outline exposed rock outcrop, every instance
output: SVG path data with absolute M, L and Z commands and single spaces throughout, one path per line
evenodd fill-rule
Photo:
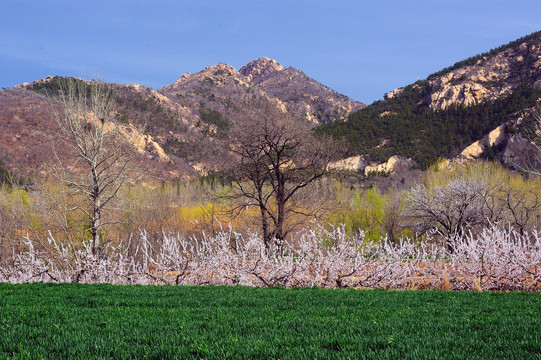
M 453 104 L 460 104 L 469 105 L 476 104 L 487 99 L 495 99 L 500 96 L 510 94 L 519 84 L 526 83 L 535 86 L 539 86 L 541 79 L 541 46 L 539 46 L 539 38 L 533 37 L 528 41 L 492 55 L 486 55 L 473 64 L 466 65 L 429 80 L 431 90 L 430 95 L 430 106 L 434 109 L 444 109 Z M 389 94 L 394 94 L 396 91 Z
M 426 101 L 433 110 L 444 109 L 453 104 L 474 105 L 488 99 L 493 100 L 501 96 L 510 94 L 518 86 L 525 83 L 535 87 L 541 87 L 541 33 L 538 32 L 527 37 L 523 43 L 503 48 L 501 51 L 490 52 L 475 60 L 465 62 L 460 66 L 436 76 L 429 77 L 428 82 L 429 89 Z M 404 92 L 405 88 L 398 88 L 385 95 L 386 101 L 395 98 Z
M 386 94 L 385 94 L 384 98 L 387 99 L 392 99 L 403 92 L 404 90 L 404 88 L 398 88 L 394 90 Z
M 444 86 L 438 91 L 431 94 L 431 102 L 433 107 L 437 109 L 442 108 L 446 108 L 452 104 L 458 103 L 466 105 L 474 105 L 478 104 L 484 100 L 489 92 L 484 86 L 474 82 L 468 81 L 458 85 Z
M 499 126 L 479 140 L 466 147 L 457 157 L 451 160 L 451 162 L 457 161 L 462 163 L 481 158 L 489 154 L 491 158 L 497 159 L 510 168 L 520 170 L 531 168 L 541 169 L 541 155 L 538 147 L 534 145 L 532 141 L 524 137 L 522 133 L 514 131 L 510 133 L 507 129 L 511 127 L 515 129 L 522 123 L 524 114 L 528 114 L 533 109 L 526 109 L 521 114 L 511 118 L 505 123 Z
M 338 171 L 359 172 L 363 172 L 367 165 L 367 161 L 361 156 L 355 156 L 329 163 L 328 169 L 332 171 Z
M 520 134 L 509 136 L 506 148 L 501 156 L 502 162 L 509 167 L 518 170 L 530 170 L 541 171 L 541 156 L 540 149 L 536 146 L 528 139 Z
M 502 145 L 507 141 L 506 126 L 505 124 L 502 124 L 481 139 L 473 143 L 467 147 L 459 154 L 458 158 L 462 160 L 471 160 L 481 158 L 482 156 L 488 148 Z
M 531 146 L 529 141 L 520 135 L 514 135 L 509 138 L 508 142 L 502 157 L 502 162 L 507 165 L 513 168 L 519 167 L 523 167 L 526 163 L 524 155 L 528 153 L 531 149 Z
M 276 61 L 267 57 L 263 57 L 252 61 L 247 64 L 239 69 L 239 73 L 247 77 L 248 80 L 257 83 L 261 82 L 267 76 L 271 74 L 276 72 L 285 70 L 285 68 Z
M 395 155 L 390 158 L 384 163 L 375 164 L 371 164 L 365 167 L 364 172 L 366 176 L 370 175 L 372 173 L 392 173 L 404 171 L 408 170 L 414 167 L 416 164 L 414 160 L 399 155 Z
M 125 138 L 127 142 L 131 144 L 139 154 L 141 154 L 157 160 L 160 162 L 166 162 L 171 161 L 169 157 L 158 143 L 155 142 L 150 135 L 146 134 L 142 134 L 136 129 L 130 126 L 119 125 L 117 130 L 119 135 Z

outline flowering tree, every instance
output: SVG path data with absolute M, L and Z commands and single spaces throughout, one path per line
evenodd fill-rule
M 365 243 L 362 235 L 350 239 L 342 226 L 328 230 L 321 227 L 301 233 L 294 244 L 284 244 L 285 256 L 267 255 L 262 240 L 252 233 L 234 250 L 230 246 L 231 233 L 223 232 L 214 237 L 203 237 L 199 239 L 189 239 L 176 235 L 165 235 L 160 245 L 148 239 L 145 232 L 141 231 L 135 258 L 124 248 L 107 245 L 99 256 L 92 253 L 91 244 L 85 241 L 83 248 L 73 249 L 50 238 L 51 248 L 47 251 L 40 251 L 25 237 L 26 250 L 16 254 L 16 262 L 9 264 L 0 264 L 0 282 L 20 283 L 33 281 L 171 285 L 225 285 L 346 288 L 418 289 L 423 288 L 453 290 L 541 291 L 541 237 L 537 232 L 525 237 L 511 228 L 505 229 L 493 226 L 481 230 L 476 234 L 471 233 L 448 239 L 454 250 L 450 255 L 446 248 L 425 242 L 420 243 L 404 239 L 395 244 L 384 240 L 377 243 Z M 321 239 L 329 240 L 323 245 Z
M 472 226 L 483 222 L 484 206 L 481 194 L 486 190 L 486 184 L 470 179 L 456 179 L 444 185 L 436 185 L 428 186 L 423 184 L 415 186 L 411 191 L 408 198 L 411 215 L 414 219 L 418 220 L 417 229 L 423 233 L 434 228 L 443 236 L 449 238 L 454 238 L 462 235 L 464 231 Z
M 449 239 L 458 238 L 469 231 L 500 222 L 505 222 L 505 206 L 501 200 L 503 185 L 506 179 L 505 173 L 500 166 L 490 163 L 481 162 L 477 163 L 471 163 L 466 167 L 455 165 L 445 171 L 429 171 L 424 182 L 413 187 L 409 192 L 406 198 L 408 217 L 412 220 L 414 229 L 422 234 L 433 229 L 443 239 Z M 452 252 L 452 242 L 447 242 L 448 251 Z

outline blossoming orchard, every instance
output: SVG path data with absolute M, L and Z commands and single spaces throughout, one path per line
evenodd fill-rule
M 75 251 L 49 238 L 51 247 L 46 251 L 38 251 L 27 238 L 27 249 L 18 254 L 13 266 L 0 268 L 0 281 L 13 283 L 32 282 L 68 282 L 169 285 L 226 285 L 341 288 L 428 289 L 458 290 L 541 291 L 541 236 L 537 232 L 522 235 L 510 228 L 486 227 L 477 235 L 467 234 L 447 239 L 445 247 L 426 241 L 418 243 L 405 239 L 398 243 L 391 243 L 385 239 L 375 244 L 364 243 L 362 235 L 348 238 L 342 226 L 327 230 L 319 228 L 301 233 L 285 245 L 283 255 L 268 257 L 262 238 L 252 233 L 243 238 L 230 231 L 223 231 L 214 237 L 188 238 L 172 234 L 164 234 L 160 246 L 152 245 L 144 231 L 132 240 L 135 251 L 130 256 L 125 248 L 107 247 L 99 256 L 93 253 L 90 242 Z

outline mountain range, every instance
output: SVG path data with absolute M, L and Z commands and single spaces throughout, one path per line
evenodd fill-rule
M 255 106 L 265 104 L 286 112 L 317 132 L 346 140 L 350 163 L 342 169 L 356 171 L 395 171 L 389 164 L 389 159 L 406 159 L 400 164 L 425 169 L 441 158 L 457 159 L 494 158 L 511 165 L 520 157 L 520 125 L 541 97 L 541 32 L 536 32 L 486 53 L 476 55 L 431 75 L 426 79 L 389 92 L 384 98 L 368 106 L 338 93 L 312 79 L 298 69 L 284 67 L 274 60 L 265 57 L 254 60 L 237 70 L 226 64 L 212 65 L 196 73 L 184 74 L 174 82 L 158 90 L 135 84 L 107 84 L 114 92 L 116 118 L 140 159 L 149 170 L 149 178 L 164 180 L 192 178 L 222 169 L 229 150 L 230 130 L 235 124 L 255 116 Z M 51 145 L 55 142 L 55 125 L 49 113 L 52 101 L 50 95 L 58 90 L 59 77 L 49 77 L 0 91 L 0 162 L 10 171 L 24 175 L 36 174 L 47 175 L 53 160 Z
M 225 64 L 219 64 L 207 67 L 200 72 L 183 75 L 173 83 L 158 90 L 135 84 L 107 84 L 114 92 L 116 117 L 140 158 L 152 172 L 152 177 L 164 180 L 196 177 L 222 168 L 229 144 L 229 130 L 234 123 L 254 116 L 254 103 L 264 103 L 287 112 L 310 127 L 342 118 L 365 105 L 338 93 L 312 79 L 299 70 L 291 67 L 285 68 L 275 61 L 267 58 L 261 58 L 250 62 L 238 70 Z M 58 90 L 61 77 L 49 77 L 31 83 L 27 83 L 0 92 L 0 160 L 11 171 L 25 175 L 31 172 L 46 175 L 53 159 L 51 148 L 54 138 L 55 124 L 48 112 L 51 102 L 51 96 Z

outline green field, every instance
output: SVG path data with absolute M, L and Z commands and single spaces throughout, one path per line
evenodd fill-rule
M 157 359 L 180 358 L 402 358 L 541 358 L 541 294 L 521 293 L 483 293 L 467 292 L 298 289 L 227 287 L 180 287 L 44 284 L 0 285 L 0 358 L 56 359 L 65 358 L 152 358 Z

